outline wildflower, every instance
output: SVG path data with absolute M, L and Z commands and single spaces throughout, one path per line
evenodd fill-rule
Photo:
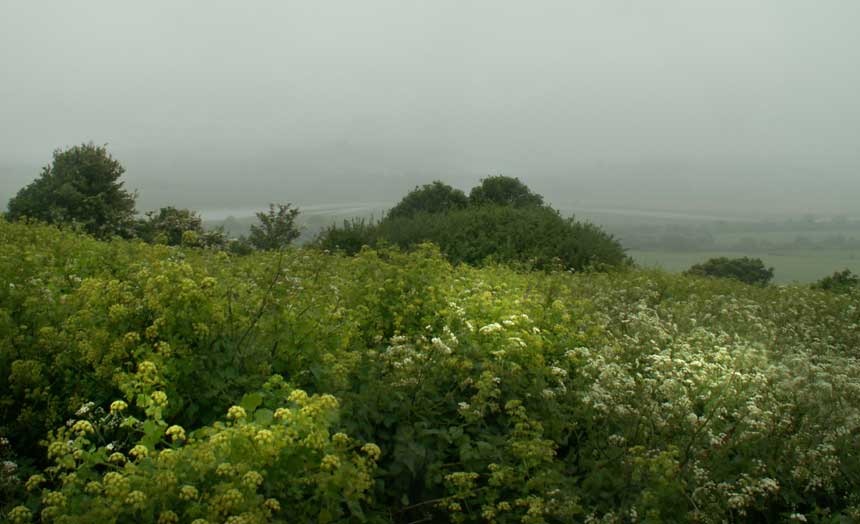
M 255 488 L 261 485 L 264 480 L 261 474 L 255 471 L 249 471 L 243 476 L 242 481 L 247 487 L 251 488 Z
M 153 362 L 149 361 L 142 361 L 138 366 L 138 373 L 145 375 L 153 375 L 157 373 L 157 367 Z
M 283 420 L 291 418 L 292 413 L 289 409 L 281 407 L 276 409 L 274 413 L 274 418 L 277 420 Z
M 361 448 L 363 452 L 367 454 L 373 461 L 378 461 L 381 455 L 381 450 L 376 444 L 372 443 L 367 443 Z
M 186 438 L 185 430 L 181 426 L 177 425 L 171 425 L 166 431 L 166 435 L 171 438 L 172 441 L 184 441 Z
M 228 419 L 237 420 L 245 419 L 247 415 L 245 409 L 240 406 L 234 405 L 228 409 L 227 417 Z
M 15 506 L 7 515 L 9 521 L 14 524 L 24 524 L 30 522 L 32 519 L 32 513 L 27 507 L 23 506 Z
M 28 491 L 33 491 L 38 488 L 41 484 L 45 482 L 45 476 L 38 474 L 29 477 L 25 484 L 25 489 Z
M 156 406 L 165 407 L 168 403 L 168 399 L 166 393 L 162 391 L 156 391 L 151 394 L 151 398 Z
M 340 461 L 338 457 L 333 455 L 325 455 L 321 462 L 321 469 L 328 471 L 333 471 L 337 469 L 340 465 Z
M 278 500 L 273 498 L 270 498 L 265 500 L 264 504 L 266 508 L 273 512 L 278 512 L 282 508 Z
M 94 434 L 94 429 L 92 425 L 89 421 L 83 420 L 79 420 L 73 425 L 72 430 L 77 433 L 82 434 Z
M 45 505 L 50 506 L 54 506 L 61 507 L 65 506 L 66 502 L 66 498 L 64 494 L 60 492 L 48 492 L 43 496 L 42 501 Z
M 332 395 L 328 394 L 324 394 L 319 397 L 319 401 L 320 405 L 323 409 L 334 409 L 338 408 L 339 404 L 338 400 Z
M 102 491 L 102 484 L 96 481 L 91 481 L 86 484 L 84 491 L 91 495 L 99 495 Z
M 308 395 L 305 391 L 300 389 L 295 389 L 297 390 L 292 391 L 288 397 L 288 401 L 301 405 L 308 399 Z
M 348 445 L 349 441 L 349 437 L 345 433 L 339 432 L 332 435 L 332 441 L 336 444 L 340 446 L 344 446 Z
M 184 485 L 180 488 L 179 493 L 180 499 L 186 501 L 190 501 L 196 499 L 198 495 L 198 491 L 194 486 L 188 485 Z
M 260 430 L 253 436 L 254 440 L 257 444 L 262 446 L 269 445 L 273 444 L 275 439 L 274 434 L 269 430 Z
M 113 452 L 108 458 L 109 462 L 114 463 L 121 463 L 125 462 L 126 458 L 125 457 L 122 453 L 118 452 Z
M 145 446 L 138 444 L 133 447 L 129 452 L 129 455 L 137 459 L 142 459 L 148 456 L 148 450 Z
M 147 497 L 142 491 L 136 490 L 128 494 L 125 500 L 125 503 L 135 509 L 144 509 L 146 506 Z
M 498 323 L 491 323 L 480 328 L 479 331 L 482 334 L 489 334 L 497 332 L 503 330 L 503 326 Z
M 104 491 L 108 496 L 117 497 L 127 491 L 130 483 L 128 478 L 124 477 L 121 473 L 115 472 L 107 472 L 103 478 Z
M 77 416 L 83 416 L 90 412 L 93 408 L 94 408 L 95 404 L 94 402 L 87 402 L 81 406 L 75 414 Z
M 178 516 L 175 512 L 169 510 L 162 512 L 159 516 L 158 520 L 158 524 L 176 524 L 178 521 Z
M 216 471 L 217 476 L 229 476 L 233 474 L 234 470 L 233 466 L 229 463 L 222 463 L 217 466 Z

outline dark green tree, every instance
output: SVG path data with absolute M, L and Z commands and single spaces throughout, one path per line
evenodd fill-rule
M 462 191 L 454 188 L 438 180 L 416 188 L 408 193 L 400 202 L 388 211 L 386 218 L 397 218 L 410 217 L 418 213 L 440 213 L 465 208 L 468 204 L 468 199 Z
M 123 189 L 123 182 L 118 181 L 125 170 L 107 151 L 106 147 L 87 143 L 64 150 L 56 150 L 53 154 L 53 163 L 43 168 L 37 179 L 22 189 L 9 201 L 7 217 L 10 221 L 26 217 L 56 224 L 72 224 L 99 238 L 107 238 L 114 235 L 131 236 L 134 220 L 136 195 Z
M 483 205 L 487 204 L 508 205 L 519 207 L 543 206 L 543 197 L 533 192 L 517 178 L 499 175 L 482 178 L 480 184 L 472 189 L 469 196 L 469 205 Z
M 174 246 L 182 244 L 203 247 L 222 247 L 227 243 L 223 229 L 218 228 L 210 231 L 205 230 L 202 219 L 196 211 L 169 206 L 161 208 L 158 212 L 147 212 L 145 219 L 138 220 L 135 230 L 138 237 L 150 243 L 161 243 Z
M 766 268 L 762 260 L 757 258 L 744 257 L 738 258 L 717 257 L 709 259 L 703 263 L 694 265 L 684 273 L 692 275 L 734 279 L 749 284 L 765 285 L 771 281 L 774 275 L 773 268 Z
M 268 212 L 261 212 L 255 213 L 260 224 L 251 226 L 248 240 L 253 247 L 262 250 L 278 250 L 288 245 L 299 236 L 300 232 L 295 222 L 300 210 L 292 208 L 292 204 L 270 204 Z
M 420 213 L 411 217 L 388 219 L 378 224 L 375 234 L 377 242 L 383 240 L 403 248 L 411 248 L 423 242 L 434 242 L 451 262 L 478 265 L 488 262 L 521 263 L 537 269 L 562 268 L 579 270 L 593 268 L 601 269 L 625 267 L 631 263 L 618 241 L 595 225 L 563 217 L 556 211 L 547 207 L 520 207 L 487 204 L 443 213 Z
M 354 218 L 350 220 L 344 220 L 342 227 L 332 224 L 322 230 L 315 240 L 314 245 L 320 249 L 341 252 L 349 255 L 353 255 L 359 252 L 363 246 L 374 246 L 376 241 L 377 227 L 373 220 L 368 220 L 364 218 Z
M 860 288 L 860 277 L 847 268 L 842 271 L 835 271 L 832 275 L 824 277 L 813 285 L 812 288 L 841 293 L 846 293 L 854 289 Z

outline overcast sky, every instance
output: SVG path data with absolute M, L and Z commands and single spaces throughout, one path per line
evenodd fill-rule
M 860 3 L 856 0 L 755 0 L 379 1 L 92 1 L 0 0 L 0 197 L 4 202 L 36 175 L 55 149 L 89 141 L 106 144 L 127 169 L 126 186 L 140 191 L 139 208 L 175 204 L 204 208 L 264 206 L 269 200 L 310 203 L 393 200 L 414 185 L 438 178 L 466 190 L 488 173 L 516 175 L 558 205 L 757 214 L 764 211 L 857 213 L 860 187 Z

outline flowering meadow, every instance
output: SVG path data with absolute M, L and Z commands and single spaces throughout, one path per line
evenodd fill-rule
M 731 281 L 636 270 L 611 273 L 531 272 L 521 268 L 453 266 L 430 244 L 409 252 L 365 249 L 352 258 L 303 248 L 236 256 L 222 252 L 118 240 L 104 242 L 53 227 L 0 222 L 0 519 L 8 522 L 253 524 L 270 522 L 465 523 L 768 523 L 785 522 L 848 523 L 860 521 L 860 305 L 857 293 L 830 293 L 805 287 L 750 286 Z

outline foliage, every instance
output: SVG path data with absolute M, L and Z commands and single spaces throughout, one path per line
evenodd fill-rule
M 479 265 L 489 262 L 498 262 L 537 268 L 561 267 L 571 269 L 623 267 L 630 262 L 619 242 L 593 224 L 563 217 L 556 211 L 542 204 L 543 199 L 515 178 L 497 176 L 483 179 L 480 186 L 473 188 L 469 200 L 459 191 L 438 181 L 413 190 L 378 223 L 367 222 L 363 220 L 345 221 L 342 228 L 332 224 L 317 237 L 315 245 L 323 249 L 355 254 L 364 246 L 396 245 L 404 249 L 411 249 L 425 242 L 435 243 L 451 262 Z
M 356 254 L 365 246 L 372 246 L 376 244 L 377 231 L 376 224 L 363 218 L 355 218 L 351 220 L 344 220 L 341 228 L 333 224 L 324 229 L 313 244 L 320 249 L 352 255 Z
M 765 268 L 761 259 L 746 257 L 736 258 L 719 257 L 710 259 L 703 263 L 693 265 L 686 273 L 691 275 L 734 279 L 749 284 L 767 285 L 773 277 L 773 268 Z
M 260 250 L 278 250 L 285 247 L 298 237 L 300 233 L 295 221 L 299 213 L 298 208 L 292 208 L 290 204 L 270 204 L 268 212 L 261 212 L 255 213 L 260 224 L 251 226 L 248 240 L 253 247 Z
M 829 291 L 844 293 L 860 287 L 860 277 L 852 272 L 848 268 L 841 271 L 835 271 L 832 275 L 824 277 L 813 285 L 813 288 Z
M 463 192 L 437 180 L 431 183 L 416 188 L 408 193 L 400 202 L 388 211 L 387 217 L 391 219 L 412 217 L 419 213 L 442 213 L 466 207 L 469 201 Z
M 7 219 L 18 220 L 25 217 L 55 224 L 75 224 L 88 233 L 100 238 L 108 238 L 114 235 L 130 236 L 135 204 L 135 195 L 123 189 L 119 179 L 125 170 L 107 151 L 106 147 L 89 143 L 53 152 L 53 163 L 43 168 L 40 177 L 22 189 L 9 201 Z
M 184 244 L 194 246 L 223 248 L 227 243 L 223 230 L 217 229 L 209 232 L 204 229 L 202 219 L 198 213 L 189 209 L 178 209 L 171 206 L 161 208 L 158 212 L 146 212 L 146 219 L 139 219 L 136 224 L 135 231 L 137 237 L 148 242 L 176 246 Z
M 627 262 L 623 249 L 616 240 L 592 224 L 563 218 L 557 211 L 543 207 L 521 207 L 489 205 L 468 208 L 444 214 L 419 214 L 409 218 L 384 220 L 378 227 L 378 236 L 405 249 L 427 241 L 437 244 L 450 261 L 456 263 L 481 264 L 487 261 L 528 264 L 536 268 L 560 267 L 579 270 L 591 267 L 621 267 Z
M 555 522 L 856 522 L 860 517 L 860 330 L 860 310 L 853 295 L 821 292 L 805 286 L 750 286 L 727 279 L 702 279 L 635 270 L 609 273 L 525 272 L 491 264 L 481 268 L 450 264 L 433 245 L 421 244 L 411 252 L 377 247 L 348 258 L 315 250 L 282 250 L 235 257 L 223 252 L 122 241 L 104 243 L 50 226 L 0 223 L 0 440 L 3 461 L 0 515 L 10 521 L 127 522 L 368 522 L 372 524 L 426 522 L 546 523 Z
M 517 178 L 498 175 L 483 178 L 478 186 L 474 187 L 469 194 L 469 205 L 478 205 L 492 204 L 497 205 L 508 205 L 518 207 L 543 206 L 543 197 L 533 192 Z

